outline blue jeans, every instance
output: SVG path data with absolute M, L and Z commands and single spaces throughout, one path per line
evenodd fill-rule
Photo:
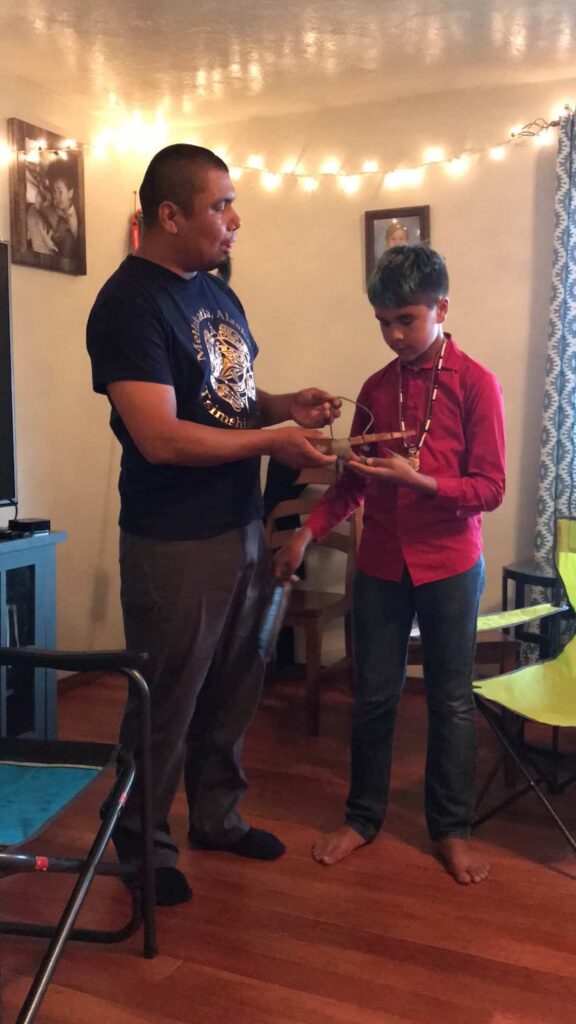
M 384 823 L 388 797 L 394 730 L 400 696 L 405 681 L 408 640 L 415 613 L 420 628 L 428 711 L 428 737 L 425 790 L 426 819 L 431 839 L 469 836 L 474 806 L 476 755 L 476 720 L 472 686 L 478 608 L 485 581 L 484 564 L 482 557 L 469 571 L 432 583 L 414 586 L 406 569 L 400 582 L 386 581 L 358 572 L 355 579 L 353 620 L 356 685 L 351 748 L 351 785 L 347 805 L 346 823 L 368 841 L 372 840 Z

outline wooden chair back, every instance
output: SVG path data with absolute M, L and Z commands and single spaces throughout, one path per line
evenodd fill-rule
M 308 727 L 310 734 L 319 734 L 319 721 L 320 680 L 328 672 L 321 664 L 322 634 L 326 626 L 335 619 L 343 618 L 346 656 L 331 667 L 328 671 L 350 669 L 352 665 L 351 632 L 350 623 L 352 581 L 354 575 L 357 549 L 361 528 L 361 510 L 357 511 L 349 520 L 328 533 L 317 545 L 329 549 L 338 551 L 344 556 L 343 571 L 344 593 L 319 588 L 308 579 L 294 586 L 285 620 L 287 625 L 305 629 Z M 279 502 L 269 515 L 266 526 L 267 544 L 272 553 L 277 550 L 294 534 L 297 525 L 286 525 L 285 520 L 294 520 L 302 525 L 317 503 L 321 493 L 336 480 L 335 469 L 329 469 L 303 470 L 295 482 L 307 485 L 307 489 L 299 497 Z M 316 487 L 312 493 L 308 490 L 308 486 Z

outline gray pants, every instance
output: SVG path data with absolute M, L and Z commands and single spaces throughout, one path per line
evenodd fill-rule
M 264 599 L 268 562 L 260 521 L 209 540 L 159 541 L 122 533 L 120 543 L 121 593 L 127 648 L 147 650 L 151 658 L 145 671 L 152 698 L 152 768 L 155 866 L 175 865 L 179 851 L 170 838 L 168 815 L 183 769 L 189 810 L 189 833 L 191 840 L 210 845 L 229 845 L 245 834 L 248 827 L 237 808 L 247 784 L 240 762 L 244 734 L 256 710 L 261 691 L 264 665 L 257 651 L 257 632 Z M 138 785 L 134 786 L 114 838 L 121 860 L 130 860 L 137 856 L 139 822 Z M 136 703 L 129 697 L 121 727 L 120 742 L 137 755 Z

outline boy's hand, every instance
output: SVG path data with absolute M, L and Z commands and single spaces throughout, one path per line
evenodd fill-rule
M 341 400 L 318 388 L 307 388 L 293 394 L 290 405 L 290 415 L 301 427 L 316 428 L 328 425 L 341 415 Z
M 312 534 L 305 526 L 297 530 L 281 549 L 279 549 L 274 558 L 274 578 L 282 582 L 287 582 L 293 579 L 295 571 L 302 562 L 307 548 L 312 539 Z
M 431 496 L 436 495 L 437 487 L 436 480 L 432 477 L 423 474 L 413 468 L 407 459 L 395 453 L 391 452 L 386 458 L 364 458 L 355 456 L 351 461 L 347 462 L 347 467 L 365 477 L 378 479 L 393 486 L 409 488 Z
M 353 457 L 347 464 L 349 468 L 367 477 L 376 478 L 397 486 L 411 486 L 417 473 L 410 464 L 407 459 L 391 451 L 388 456 L 384 458 L 356 456 L 356 452 Z

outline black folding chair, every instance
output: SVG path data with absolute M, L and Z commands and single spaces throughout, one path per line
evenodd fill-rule
M 141 864 L 127 865 L 101 860 L 134 780 L 135 768 L 132 756 L 118 745 L 73 741 L 0 738 L 0 876 L 23 872 L 52 872 L 78 875 L 77 880 L 58 922 L 52 926 L 0 920 L 0 934 L 50 938 L 50 942 L 15 1023 L 28 1024 L 34 1020 L 65 944 L 68 938 L 91 942 L 111 943 L 128 939 L 143 924 L 143 954 L 147 959 L 156 956 L 155 904 L 151 816 L 150 699 L 148 688 L 140 670 L 147 660 L 147 654 L 125 651 L 93 652 L 69 652 L 0 647 L 0 666 L 23 666 L 75 672 L 121 673 L 127 680 L 132 693 L 137 695 L 140 707 L 140 746 L 142 841 Z M 110 773 L 111 785 L 95 829 L 95 837 L 86 857 L 66 858 L 20 852 L 20 848 L 43 830 L 106 771 Z M 131 919 L 121 928 L 114 930 L 74 928 L 74 924 L 96 874 L 118 876 L 128 886 L 132 897 Z

